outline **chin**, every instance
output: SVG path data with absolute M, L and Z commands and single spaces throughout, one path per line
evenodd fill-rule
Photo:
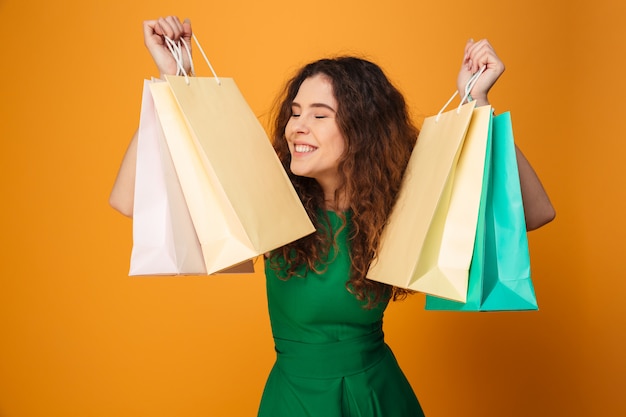
M 302 177 L 313 178 L 309 175 L 307 175 L 306 171 L 302 170 L 295 169 L 291 168 L 290 170 L 292 174 L 299 177 Z
M 305 174 L 305 170 L 303 170 L 296 165 L 292 164 L 291 163 L 290 168 L 291 173 L 297 176 L 306 176 Z

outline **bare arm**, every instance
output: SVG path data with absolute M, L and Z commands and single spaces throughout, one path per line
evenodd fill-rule
M 145 45 L 150 53 L 161 75 L 176 73 L 176 62 L 165 45 L 164 35 L 175 41 L 182 40 L 191 48 L 191 23 L 187 20 L 182 22 L 175 16 L 145 21 L 143 25 Z M 109 200 L 110 205 L 124 215 L 129 217 L 133 216 L 135 177 L 137 150 L 137 132 L 135 132 L 122 161 Z M 189 69 L 188 59 L 184 57 L 184 64 L 187 70 Z
M 516 152 L 524 210 L 527 230 L 534 230 L 548 223 L 554 219 L 556 214 L 550 200 L 537 175 L 528 161 L 516 145 Z
M 134 198 L 135 178 L 137 151 L 137 139 L 138 133 L 135 132 L 124 156 L 110 195 L 109 200 L 110 205 L 125 216 L 132 217 L 134 204 Z
M 457 81 L 457 85 L 460 93 L 464 93 L 465 85 L 472 75 L 484 66 L 487 68 L 479 78 L 470 93 L 476 101 L 477 106 L 488 105 L 489 103 L 487 96 L 489 91 L 506 68 L 486 39 L 476 42 L 470 40 L 466 45 L 462 66 Z M 546 192 L 533 168 L 516 145 L 516 152 L 527 230 L 534 230 L 552 221 L 555 216 L 555 211 Z

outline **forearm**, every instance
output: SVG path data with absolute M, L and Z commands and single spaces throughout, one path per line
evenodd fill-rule
M 556 215 L 555 210 L 542 184 L 534 170 L 524 155 L 516 145 L 516 151 L 522 197 L 525 214 L 527 230 L 534 230 L 552 221 Z
M 125 216 L 132 217 L 133 213 L 136 163 L 137 153 L 137 131 L 133 137 L 124 156 L 109 198 L 110 205 Z
M 537 229 L 553 220 L 556 213 L 544 188 L 534 170 L 519 148 L 515 146 L 520 180 L 527 229 L 528 231 Z M 482 106 L 489 105 L 489 101 L 486 95 L 476 98 L 476 106 Z
M 175 16 L 145 21 L 143 25 L 144 31 L 144 42 L 162 76 L 166 74 L 175 74 L 177 70 L 177 63 L 165 43 L 165 36 L 174 41 L 184 41 L 190 49 L 192 33 L 190 20 L 186 19 L 182 22 Z M 137 131 L 133 137 L 124 156 L 109 198 L 110 205 L 123 214 L 129 217 L 133 217 L 135 178 L 137 151 Z M 190 63 L 186 54 L 183 58 L 183 65 L 186 71 L 190 71 Z

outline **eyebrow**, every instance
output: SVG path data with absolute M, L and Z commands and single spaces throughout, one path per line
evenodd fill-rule
M 325 108 L 335 113 L 337 111 L 330 106 L 324 103 L 313 103 L 308 107 L 315 108 Z M 292 106 L 295 106 L 299 108 L 303 108 L 302 107 L 299 103 L 296 102 L 292 102 Z

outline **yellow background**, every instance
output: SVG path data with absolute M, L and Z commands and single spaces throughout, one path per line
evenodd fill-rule
M 490 98 L 497 112 L 511 109 L 517 141 L 537 169 L 558 211 L 556 222 L 530 235 L 534 280 L 541 311 L 530 313 L 469 314 L 424 312 L 422 295 L 391 305 L 386 316 L 386 334 L 429 417 L 614 416 L 626 415 L 625 305 L 625 217 L 626 207 L 623 111 L 626 93 L 624 71 L 625 3 L 615 0 L 549 2 L 544 0 L 467 2 L 455 0 L 403 1 L 339 0 L 306 2 L 282 1 L 58 1 L 0 0 L 0 140 L 1 227 L 0 324 L 0 417 L 221 416 L 253 416 L 273 357 L 262 275 L 230 277 L 145 278 L 127 277 L 132 223 L 108 207 L 107 198 L 121 157 L 138 121 L 142 79 L 157 74 L 142 42 L 142 20 L 168 14 L 192 18 L 197 33 L 219 75 L 233 77 L 264 124 L 276 92 L 299 65 L 326 55 L 356 53 L 377 61 L 406 95 L 416 118 L 436 113 L 455 88 L 454 81 L 466 39 L 488 37 L 508 67 Z M 210 73 L 199 61 L 200 74 Z

